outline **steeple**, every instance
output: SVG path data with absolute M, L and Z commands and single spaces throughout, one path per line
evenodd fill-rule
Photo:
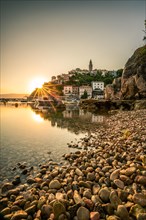
M 89 65 L 89 71 L 90 73 L 93 69 L 93 66 L 92 61 L 90 58 Z

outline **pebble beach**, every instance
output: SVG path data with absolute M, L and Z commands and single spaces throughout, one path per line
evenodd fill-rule
M 63 155 L 64 163 L 57 163 L 53 161 L 48 162 L 40 166 L 34 176 L 31 169 L 19 164 L 26 177 L 24 182 L 21 181 L 21 176 L 15 176 L 12 181 L 4 181 L 0 187 L 0 209 L 1 219 L 16 220 L 21 220 L 25 219 L 30 220 L 146 220 L 146 109 L 141 110 L 127 111 L 111 111 L 109 116 L 106 121 L 106 127 L 102 126 L 97 128 L 91 129 L 86 136 L 75 145 L 71 143 L 65 147 L 77 147 L 76 152 Z

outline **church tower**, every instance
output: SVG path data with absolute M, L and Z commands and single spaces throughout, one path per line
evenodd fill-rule
M 89 65 L 89 71 L 90 73 L 93 69 L 93 66 L 92 61 L 90 58 Z

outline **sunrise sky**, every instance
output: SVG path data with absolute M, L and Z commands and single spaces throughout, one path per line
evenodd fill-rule
M 92 59 L 94 68 L 100 69 L 115 70 L 123 68 L 127 60 L 133 53 L 135 49 L 143 45 L 144 30 L 145 10 L 145 0 L 117 0 L 119 1 L 104 0 L 100 1 L 96 0 L 77 0 L 73 1 L 69 0 L 39 1 L 29 1 L 25 0 L 13 1 L 6 1 L 1 1 L 1 93 L 30 93 L 32 84 L 39 77 L 46 81 L 50 81 L 52 77 L 64 73 L 68 73 L 68 71 L 76 68 L 87 69 L 89 60 Z

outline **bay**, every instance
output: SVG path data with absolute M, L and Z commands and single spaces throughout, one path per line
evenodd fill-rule
M 20 174 L 21 170 L 17 168 L 19 164 L 24 164 L 28 167 L 36 167 L 47 162 L 51 160 L 57 162 L 63 162 L 63 154 L 72 152 L 78 149 L 68 148 L 69 143 L 73 143 L 77 144 L 83 138 L 88 135 L 90 130 L 104 123 L 105 116 L 99 115 L 95 115 L 89 112 L 86 112 L 80 109 L 76 106 L 69 106 L 63 111 L 52 110 L 41 112 L 32 109 L 30 105 L 24 104 L 19 103 L 17 108 L 14 103 L 8 103 L 4 106 L 1 102 L 0 108 L 1 112 L 1 137 L 0 160 L 0 168 L 1 172 L 0 177 L 0 181 L 4 181 L 6 179 L 10 179 L 14 177 L 14 175 Z

